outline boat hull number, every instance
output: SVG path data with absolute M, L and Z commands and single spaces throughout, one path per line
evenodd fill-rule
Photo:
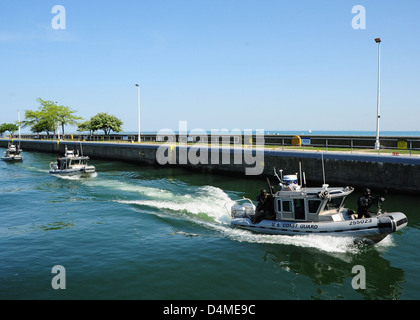
M 349 225 L 357 225 L 369 223 L 372 223 L 372 219 L 364 219 L 360 220 L 355 220 L 350 222 Z

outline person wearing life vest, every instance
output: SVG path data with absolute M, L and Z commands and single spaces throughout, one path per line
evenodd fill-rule
M 254 224 L 260 222 L 264 217 L 266 209 L 267 209 L 268 195 L 265 189 L 262 189 L 259 195 L 257 196 L 256 201 L 258 201 L 258 206 L 257 204 L 256 212 L 253 218 L 253 222 Z
M 367 218 L 373 217 L 371 216 L 373 215 L 369 212 L 369 208 L 372 206 L 373 202 L 373 198 L 371 196 L 371 192 L 369 188 L 366 188 L 361 196 L 359 197 L 358 202 L 358 219 Z

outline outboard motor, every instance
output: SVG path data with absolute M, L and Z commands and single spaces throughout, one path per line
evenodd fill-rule
M 239 217 L 245 217 L 245 209 L 242 205 L 236 204 L 231 207 L 231 214 L 232 218 Z
M 250 203 L 245 203 L 243 204 L 236 204 L 231 207 L 231 214 L 232 218 L 245 218 L 251 216 L 255 214 L 255 205 L 254 205 Z
M 244 203 L 243 206 L 245 209 L 245 211 L 246 215 L 251 216 L 255 214 L 256 208 L 254 204 L 248 203 Z

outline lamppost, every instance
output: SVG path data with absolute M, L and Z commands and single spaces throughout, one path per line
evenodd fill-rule
M 140 126 L 140 85 L 138 84 L 134 85 L 138 87 L 138 141 L 140 144 L 141 139 Z
M 60 140 L 60 123 L 58 120 L 57 127 L 57 139 Z M 55 102 L 55 106 L 58 106 L 58 102 Z M 63 134 L 63 138 L 64 140 L 64 136 Z
M 377 115 L 376 132 L 376 136 L 375 149 L 378 150 L 380 149 L 379 134 L 380 111 L 380 47 L 381 39 L 376 37 L 375 42 L 378 43 L 378 79 L 377 98 Z
M 19 128 L 18 126 L 19 130 L 18 132 L 19 134 L 19 144 L 20 146 L 21 134 L 21 127 L 20 114 L 20 110 L 18 110 L 18 124 Z

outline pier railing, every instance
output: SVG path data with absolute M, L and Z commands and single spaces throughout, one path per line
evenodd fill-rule
M 391 153 L 397 156 L 401 154 L 405 154 L 409 155 L 420 154 L 420 138 L 404 137 L 394 137 L 380 138 L 380 149 L 375 149 L 376 137 L 339 136 L 294 136 L 293 138 L 287 137 L 281 137 L 281 144 L 278 140 L 266 135 L 265 139 L 265 144 L 280 147 L 284 150 L 285 149 L 298 147 L 304 150 L 319 150 L 327 152 L 330 151 L 344 151 L 355 152 L 359 151 L 382 152 Z
M 382 153 L 389 153 L 397 156 L 401 154 L 408 155 L 420 155 L 420 138 L 412 137 L 384 137 L 380 138 L 380 148 L 376 151 L 375 146 L 376 138 L 371 136 L 339 136 L 317 135 L 292 135 L 264 134 L 264 147 L 278 150 L 299 149 L 303 151 L 307 150 L 332 151 L 346 151 L 351 153 L 361 151 Z M 252 137 L 245 137 L 241 135 L 226 136 L 222 135 L 216 136 L 180 136 L 176 134 L 172 136 L 164 136 L 153 134 L 141 134 L 141 143 L 159 143 L 168 142 L 189 144 L 202 143 L 217 145 L 222 145 L 227 144 L 235 146 L 252 146 L 259 145 L 261 139 L 254 134 Z M 51 140 L 86 141 L 128 143 L 137 143 L 138 135 L 134 134 L 113 134 L 109 135 L 97 134 L 67 134 L 58 138 L 56 135 L 37 134 L 22 134 L 21 139 Z M 16 139 L 17 135 L 10 137 L 3 137 Z

